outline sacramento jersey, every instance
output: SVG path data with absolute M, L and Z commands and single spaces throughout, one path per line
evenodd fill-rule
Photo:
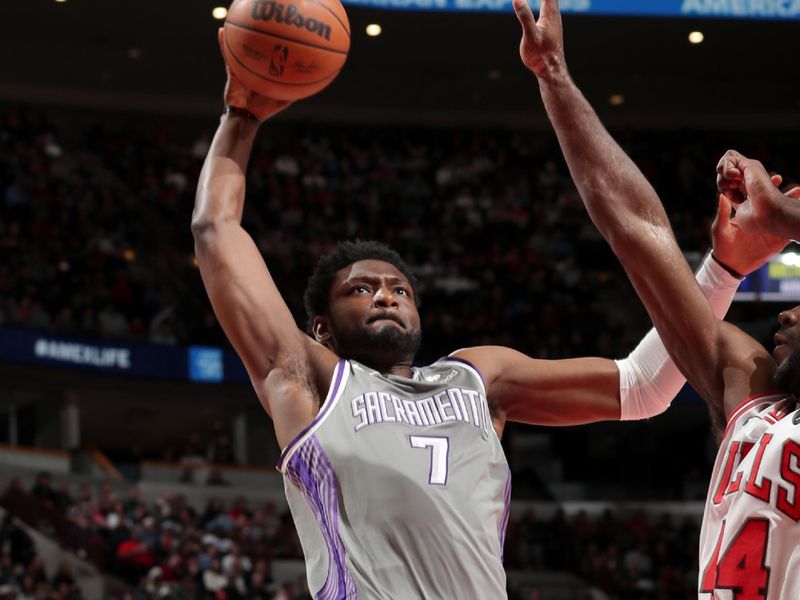
M 700 540 L 700 565 L 699 598 L 705 600 L 800 600 L 800 460 L 800 411 L 794 398 L 781 395 L 754 398 L 745 402 L 731 415 L 717 458 L 706 504 Z
M 285 491 L 304 552 L 310 590 L 316 600 L 446 600 L 469 599 L 492 600 L 506 598 L 502 551 L 510 497 L 510 472 L 490 417 L 481 376 L 473 366 L 449 356 L 427 367 L 413 369 L 413 378 L 382 374 L 354 361 L 340 360 L 334 372 L 328 396 L 314 421 L 283 451 L 278 466 L 284 476 Z

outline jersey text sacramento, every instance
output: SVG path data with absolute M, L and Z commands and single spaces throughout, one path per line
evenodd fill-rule
M 485 397 L 477 391 L 456 387 L 451 387 L 426 398 L 418 400 L 401 399 L 393 394 L 382 391 L 367 392 L 351 399 L 352 414 L 358 421 L 355 427 L 355 431 L 374 424 L 399 422 L 407 425 L 423 427 L 434 426 L 450 422 L 459 421 L 472 424 L 477 428 L 488 432 L 491 422 Z

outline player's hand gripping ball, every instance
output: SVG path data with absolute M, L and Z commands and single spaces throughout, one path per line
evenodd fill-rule
M 223 52 L 226 62 L 233 73 L 246 87 L 258 94 L 280 100 L 292 101 L 307 97 L 321 90 L 333 81 L 343 67 L 350 45 L 350 28 L 346 13 L 339 0 L 235 0 L 230 8 L 224 25 Z

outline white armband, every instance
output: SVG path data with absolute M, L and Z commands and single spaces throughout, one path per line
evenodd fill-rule
M 656 330 L 653 327 L 626 359 L 616 361 L 620 375 L 619 383 L 621 411 L 621 420 L 635 420 L 649 418 L 665 411 L 684 384 L 686 380 L 669 356 Z M 722 319 L 728 310 L 741 280 L 735 277 L 719 264 L 709 253 L 696 274 L 696 279 L 708 300 L 715 317 Z

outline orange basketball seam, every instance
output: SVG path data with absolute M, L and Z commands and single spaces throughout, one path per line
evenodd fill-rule
M 338 16 L 335 12 L 331 10 L 328 6 L 318 0 L 309 0 L 327 11 L 338 21 L 349 38 L 351 38 L 351 34 L 350 30 Z
M 334 53 L 347 55 L 348 51 L 339 50 L 307 42 L 300 41 L 293 38 L 283 36 L 269 32 L 263 31 L 253 27 L 230 21 L 226 21 L 226 25 L 230 25 L 259 34 L 268 36 L 302 45 L 319 49 Z
M 286 82 L 263 75 L 252 69 L 241 61 L 235 54 L 228 41 L 227 36 L 225 36 L 225 43 L 232 57 L 245 69 L 257 77 L 275 83 L 288 86 L 309 86 L 329 79 L 337 75 L 341 70 L 341 68 L 323 78 L 316 80 L 304 82 Z

